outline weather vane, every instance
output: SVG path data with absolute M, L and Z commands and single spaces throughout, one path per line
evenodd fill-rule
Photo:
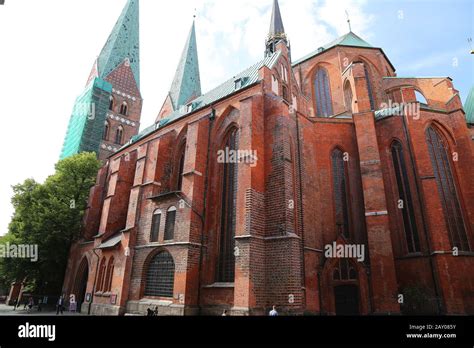
M 351 23 L 349 14 L 347 10 L 345 10 L 345 11 L 347 18 L 347 22 L 349 27 L 349 31 L 352 32 L 351 27 Z

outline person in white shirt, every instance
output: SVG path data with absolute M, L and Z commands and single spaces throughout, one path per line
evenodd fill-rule
M 276 311 L 276 307 L 277 306 L 273 305 L 272 309 L 269 313 L 269 316 L 278 316 L 278 312 Z

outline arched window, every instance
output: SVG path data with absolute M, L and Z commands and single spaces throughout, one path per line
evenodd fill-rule
M 315 74 L 314 85 L 315 95 L 316 111 L 316 115 L 320 117 L 327 117 L 333 115 L 333 110 L 330 89 L 330 84 L 329 77 L 328 73 L 326 69 L 321 67 L 317 70 Z
M 352 110 L 352 105 L 353 97 L 351 85 L 349 81 L 348 80 L 345 84 L 344 89 L 344 97 L 346 108 L 346 110 L 352 113 L 353 109 Z
M 183 176 L 184 172 L 185 156 L 185 152 L 186 146 L 187 145 L 183 144 L 178 154 L 179 155 L 179 159 L 177 175 L 177 190 L 180 191 L 182 190 Z
M 426 139 L 429 151 L 431 161 L 446 222 L 452 246 L 464 251 L 469 251 L 470 249 L 457 191 L 453 170 L 450 160 L 451 154 L 448 143 L 438 130 L 431 126 L 426 131 Z
M 174 279 L 175 265 L 172 256 L 168 252 L 164 251 L 153 257 L 148 266 L 146 274 L 146 283 L 144 295 L 149 296 L 167 297 L 172 298 L 173 296 Z
M 235 235 L 235 212 L 236 208 L 235 195 L 237 187 L 237 165 L 229 161 L 222 164 L 221 211 L 219 250 L 217 273 L 217 282 L 233 282 L 235 274 L 235 259 L 234 255 Z M 230 154 L 237 150 L 237 130 L 233 128 L 227 135 L 224 147 Z
M 103 292 L 107 292 L 111 291 L 113 277 L 114 265 L 114 257 L 112 256 L 109 260 L 107 268 L 104 286 Z
M 116 144 L 122 144 L 123 138 L 123 130 L 122 126 L 118 126 L 120 127 L 116 130 L 115 141 Z
M 399 194 L 399 198 L 403 204 L 401 210 L 403 219 L 403 223 L 408 252 L 411 253 L 420 251 L 419 237 L 416 222 L 414 211 L 414 207 L 410 188 L 408 174 L 405 162 L 402 144 L 398 141 L 394 141 L 391 147 L 392 158 L 397 184 Z
M 333 274 L 333 280 L 356 280 L 357 278 L 357 272 L 350 261 L 347 259 L 340 259 L 339 262 L 338 267 L 335 268 Z
M 369 71 L 365 63 L 364 66 L 365 76 L 367 83 L 368 93 L 370 104 L 371 110 L 375 110 L 375 104 L 373 95 L 373 91 L 372 82 L 370 76 Z
M 111 96 L 110 95 L 109 102 L 109 110 L 112 111 L 113 111 L 114 103 L 114 98 Z
M 105 122 L 103 136 L 103 140 L 107 141 L 109 136 L 109 123 L 107 122 Z
M 335 149 L 332 154 L 333 184 L 333 188 L 335 208 L 335 212 L 336 232 L 343 235 L 344 237 L 349 238 L 350 236 L 350 228 L 348 184 L 347 173 L 347 162 L 344 153 L 339 149 Z
M 98 277 L 96 291 L 103 291 L 104 287 L 104 283 L 106 270 L 106 259 L 107 258 L 103 257 L 100 263 Z
M 126 116 L 128 115 L 128 106 L 126 102 L 123 102 L 120 108 L 120 114 Z
M 155 211 L 152 218 L 152 224 L 150 238 L 150 242 L 157 242 L 158 240 L 159 230 L 161 221 L 162 211 L 160 210 L 155 210 Z
M 164 239 L 165 241 L 174 239 L 174 234 L 176 215 L 176 208 L 173 206 L 168 209 L 167 213 L 165 226 Z

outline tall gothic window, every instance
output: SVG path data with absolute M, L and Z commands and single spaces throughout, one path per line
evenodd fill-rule
M 234 255 L 235 235 L 235 214 L 236 204 L 235 200 L 237 184 L 237 165 L 234 163 L 224 163 L 222 166 L 222 186 L 221 190 L 222 194 L 221 209 L 220 234 L 219 252 L 217 272 L 217 282 L 233 282 L 235 275 L 235 259 Z M 224 147 L 229 151 L 235 151 L 237 148 L 237 130 L 234 129 L 228 133 Z
M 96 291 L 103 291 L 104 289 L 104 284 L 106 269 L 106 259 L 107 258 L 103 257 L 100 264 L 99 269 Z
M 114 265 L 114 257 L 112 256 L 109 260 L 107 268 L 105 280 L 104 287 L 103 291 L 106 292 L 111 291 L 113 277 Z
M 144 295 L 147 296 L 167 297 L 169 298 L 173 297 L 174 278 L 175 266 L 172 256 L 168 252 L 164 251 L 153 257 L 148 266 L 146 277 L 146 283 Z
M 470 249 L 457 191 L 455 180 L 453 173 L 453 169 L 449 158 L 451 154 L 448 143 L 438 130 L 431 126 L 426 131 L 426 139 L 430 157 L 436 181 L 445 219 L 449 234 L 450 239 L 452 246 L 464 251 L 469 251 Z
M 365 77 L 367 82 L 368 93 L 370 104 L 371 110 L 375 110 L 375 104 L 373 94 L 373 89 L 371 80 L 370 76 L 369 71 L 366 65 L 364 64 Z
M 349 200 L 348 189 L 347 169 L 343 151 L 339 149 L 335 149 L 332 154 L 333 182 L 333 190 L 335 206 L 335 212 L 336 232 L 343 235 L 345 237 L 349 239 L 350 235 Z
M 327 70 L 323 68 L 319 68 L 315 74 L 314 85 L 315 95 L 316 111 L 316 115 L 320 117 L 327 117 L 332 115 L 333 113 L 332 101 L 330 91 L 330 85 L 329 76 Z
M 182 190 L 183 176 L 185 160 L 185 148 L 186 148 L 185 144 L 183 144 L 180 150 L 179 155 L 179 159 L 177 175 L 177 190 L 180 191 Z
M 123 138 L 123 130 L 122 126 L 118 126 L 120 127 L 116 130 L 115 139 L 115 143 L 118 144 L 122 144 Z
M 150 238 L 150 242 L 157 242 L 158 240 L 159 231 L 161 220 L 162 213 L 161 210 L 156 210 L 153 215 L 152 220 L 152 224 Z
M 120 114 L 126 116 L 128 115 L 128 106 L 126 102 L 123 102 L 120 108 Z
M 175 239 L 174 238 L 175 223 L 176 217 L 176 208 L 173 206 L 168 209 L 167 213 L 165 226 L 164 239 L 166 241 Z
M 398 141 L 395 141 L 391 147 L 392 159 L 398 188 L 399 198 L 402 204 L 397 206 L 401 209 L 403 219 L 403 223 L 408 252 L 411 253 L 420 251 L 420 244 L 414 211 L 414 207 L 409 182 L 402 144 Z

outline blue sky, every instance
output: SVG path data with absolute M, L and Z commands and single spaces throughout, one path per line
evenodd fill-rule
M 396 68 L 398 76 L 449 76 L 453 79 L 454 85 L 459 91 L 464 102 L 469 90 L 474 84 L 474 55 L 469 55 L 470 47 L 467 41 L 469 37 L 474 38 L 474 1 L 470 0 L 434 1 L 409 1 L 370 1 L 366 6 L 375 16 L 374 22 L 370 29 L 374 36 L 369 43 L 382 48 Z M 402 19 L 399 18 L 399 11 L 402 11 Z
M 8 151 L 2 152 L 2 164 L 9 163 L 7 170 L 2 171 L 0 183 L 0 235 L 5 233 L 13 211 L 10 201 L 12 194 L 11 186 L 31 177 L 41 182 L 53 172 L 60 152 L 75 98 L 82 92 L 94 61 L 99 53 L 125 4 L 125 0 L 7 0 L 0 10 L 0 94 L 2 105 L 2 115 L 9 120 L 4 127 L 9 129 L 0 138 L 0 146 Z M 474 36 L 473 22 L 474 0 L 436 0 L 388 1 L 372 0 L 279 0 L 286 31 L 291 41 L 293 58 L 297 59 L 348 32 L 345 10 L 350 13 L 353 31 L 374 46 L 381 47 L 396 68 L 399 76 L 450 76 L 464 101 L 474 80 L 474 55 L 469 54 L 470 48 L 466 38 Z M 202 91 L 206 92 L 262 59 L 271 13 L 272 0 L 176 0 L 170 1 L 140 0 L 141 91 L 144 101 L 142 116 L 142 129 L 153 123 L 169 90 L 177 64 L 195 13 Z

